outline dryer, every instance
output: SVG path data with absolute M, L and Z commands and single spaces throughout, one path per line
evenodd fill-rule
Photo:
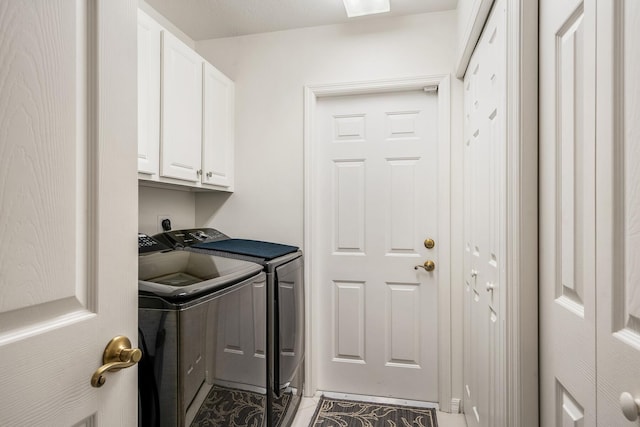
M 153 236 L 165 244 L 177 249 L 182 249 L 186 251 L 254 262 L 263 266 L 263 271 L 266 275 L 266 288 L 264 292 L 264 319 L 266 326 L 266 359 L 267 377 L 264 385 L 267 390 L 267 426 L 287 426 L 291 424 L 302 396 L 304 381 L 304 285 L 303 271 L 304 267 L 303 255 L 298 247 L 271 242 L 231 238 L 218 230 L 210 228 L 175 230 Z M 255 313 L 259 312 L 260 308 L 256 306 Z M 285 403 L 283 412 L 275 408 L 282 408 Z

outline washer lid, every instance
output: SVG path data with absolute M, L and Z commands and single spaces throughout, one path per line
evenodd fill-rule
M 228 239 L 216 241 L 196 244 L 191 247 L 199 249 L 212 250 L 225 252 L 270 260 L 284 255 L 298 251 L 298 247 L 269 242 L 241 239 Z
M 139 270 L 139 291 L 171 299 L 187 299 L 207 293 L 216 292 L 257 274 L 262 270 L 262 266 L 251 262 L 184 251 L 173 251 L 142 256 L 138 258 Z

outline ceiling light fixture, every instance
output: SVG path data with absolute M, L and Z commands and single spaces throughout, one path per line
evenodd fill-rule
M 347 15 L 349 18 L 373 14 L 389 12 L 390 10 L 390 0 L 343 0 Z

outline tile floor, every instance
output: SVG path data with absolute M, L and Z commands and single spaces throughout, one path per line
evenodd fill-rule
M 297 414 L 291 427 L 308 427 L 317 405 L 320 399 L 320 395 L 319 394 L 311 398 L 303 398 L 301 402 Z M 438 423 L 438 427 L 466 427 L 466 423 L 463 414 L 451 414 L 442 412 L 438 412 L 437 415 Z

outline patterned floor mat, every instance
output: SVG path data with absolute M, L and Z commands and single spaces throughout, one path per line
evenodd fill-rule
M 432 408 L 425 408 L 354 401 L 331 399 L 323 397 L 320 402 L 309 426 L 335 427 L 437 427 L 436 410 Z
M 190 427 L 261 427 L 263 421 L 266 396 L 258 393 L 224 387 L 215 385 L 210 391 L 195 417 Z M 291 394 L 284 394 L 279 398 L 275 400 L 274 413 L 276 420 L 275 427 L 280 426 L 282 417 L 291 401 Z

